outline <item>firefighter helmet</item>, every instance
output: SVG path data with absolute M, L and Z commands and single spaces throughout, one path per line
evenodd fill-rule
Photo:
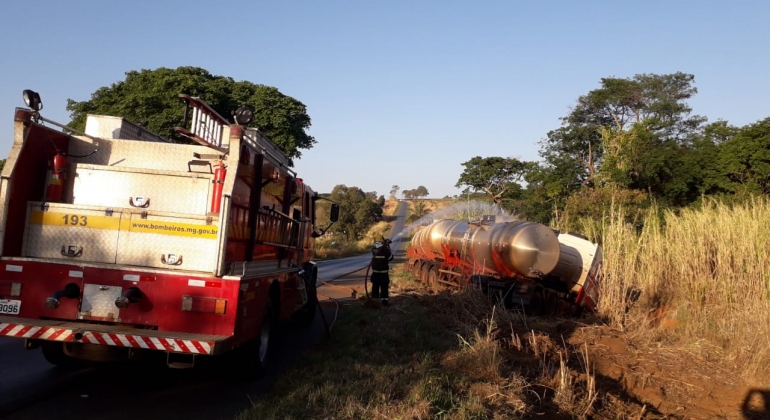
M 377 242 L 384 242 L 384 238 L 383 235 L 378 233 L 374 235 L 374 240 Z

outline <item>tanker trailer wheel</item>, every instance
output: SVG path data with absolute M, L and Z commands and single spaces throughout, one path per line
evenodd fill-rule
M 420 282 L 427 284 L 428 280 L 428 271 L 430 267 L 431 266 L 427 263 L 420 265 L 419 274 L 419 278 Z
M 419 260 L 414 260 L 416 261 L 413 261 L 409 269 L 409 270 L 419 281 L 420 268 L 420 264 Z
M 434 266 L 430 266 L 427 272 L 427 285 L 432 288 L 437 286 L 438 284 L 437 280 L 438 278 L 438 269 Z
M 541 288 L 536 288 L 532 295 L 530 299 L 530 303 L 526 306 L 525 311 L 527 315 L 534 316 L 542 316 L 545 312 L 545 299 L 543 291 Z
M 547 316 L 557 316 L 562 314 L 561 305 L 561 300 L 557 294 L 549 291 L 545 291 L 546 296 L 544 308 L 544 314 Z

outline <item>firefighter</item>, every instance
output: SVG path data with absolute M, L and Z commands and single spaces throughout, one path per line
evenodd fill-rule
M 389 268 L 388 261 L 392 261 L 394 257 L 389 246 L 391 241 L 384 238 L 382 234 L 376 234 L 374 245 L 372 249 L 372 261 L 371 265 L 372 271 L 371 279 L 372 285 L 372 297 L 375 299 L 380 298 L 383 306 L 389 306 L 388 298 L 389 278 Z

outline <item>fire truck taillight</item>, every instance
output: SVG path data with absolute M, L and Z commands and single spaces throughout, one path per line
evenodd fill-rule
M 209 313 L 220 314 L 224 314 L 226 310 L 226 300 L 222 299 L 188 296 L 183 296 L 182 301 L 182 310 L 184 311 Z
M 21 282 L 5 282 L 0 284 L 0 298 L 7 297 L 17 297 L 21 295 Z

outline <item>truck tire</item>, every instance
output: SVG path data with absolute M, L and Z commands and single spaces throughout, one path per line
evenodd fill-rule
M 225 365 L 224 372 L 228 372 L 228 377 L 240 381 L 249 382 L 255 380 L 260 377 L 272 360 L 272 356 L 274 352 L 273 345 L 273 336 L 275 335 L 277 318 L 275 315 L 273 300 L 269 299 L 266 304 L 264 317 L 259 331 L 259 335 L 253 340 L 240 346 L 224 357 L 223 361 Z
M 434 288 L 438 286 L 438 281 L 437 283 L 438 275 L 438 269 L 434 266 L 430 266 L 427 272 L 427 277 L 426 282 L 428 286 L 429 287 Z
M 278 315 L 275 312 L 275 306 L 272 299 L 268 299 L 260 329 L 260 334 L 257 340 L 257 351 L 259 370 L 264 370 L 265 368 L 272 360 L 274 352 L 274 340 L 277 324 Z
M 306 327 L 312 324 L 315 318 L 318 308 L 317 291 L 314 277 L 311 280 L 303 276 L 303 282 L 304 280 L 308 299 L 301 309 L 292 316 L 292 321 L 297 325 L 301 327 Z
M 81 364 L 78 360 L 69 356 L 64 353 L 64 345 L 62 342 L 48 341 L 42 341 L 40 344 L 44 358 L 51 364 L 57 366 L 65 368 L 74 368 Z
M 546 303 L 544 294 L 542 289 L 538 288 L 532 293 L 529 305 L 525 309 L 526 313 L 531 316 L 543 316 L 545 313 L 545 305 Z

